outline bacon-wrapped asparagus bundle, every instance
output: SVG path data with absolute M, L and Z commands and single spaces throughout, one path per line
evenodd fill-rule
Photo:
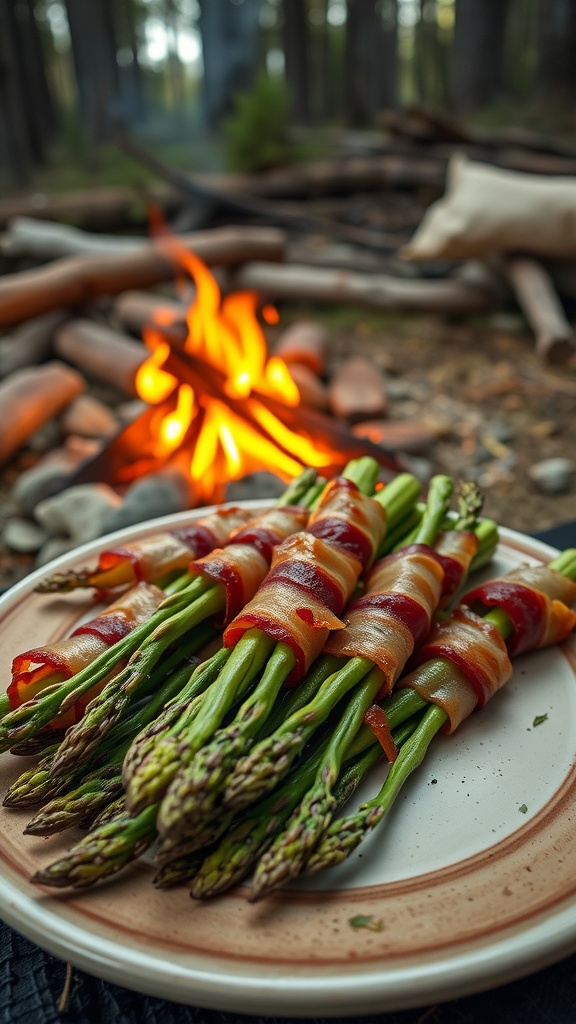
M 399 682 L 400 691 L 382 704 L 385 715 L 393 711 L 395 702 L 402 700 L 406 690 L 421 700 L 420 722 L 399 753 L 380 792 L 351 815 L 333 822 L 307 863 L 306 870 L 311 872 L 340 863 L 384 817 L 408 776 L 419 766 L 433 737 L 438 731 L 453 732 L 472 711 L 483 706 L 508 680 L 513 671 L 509 653 L 525 652 L 563 641 L 576 626 L 576 612 L 569 607 L 576 602 L 576 549 L 570 549 L 547 566 L 520 569 L 469 592 L 464 600 L 477 602 L 482 594 L 482 608 L 491 606 L 492 610 L 481 616 L 462 603 L 449 621 L 435 623 L 429 637 L 414 659 L 412 671 Z M 495 603 L 499 593 L 508 607 Z
M 35 589 L 43 593 L 68 592 L 80 588 L 93 588 L 100 592 L 133 585 L 138 582 L 163 583 L 175 573 L 184 573 L 191 560 L 203 557 L 213 550 L 225 545 L 232 532 L 253 519 L 253 512 L 245 508 L 232 506 L 216 510 L 188 524 L 161 531 L 132 542 L 106 548 L 99 556 L 95 567 L 56 573 L 42 580 Z M 281 505 L 299 505 L 317 479 L 315 470 L 306 469 L 286 489 L 280 501 Z
M 279 644 L 275 656 L 269 657 L 274 650 L 274 641 L 255 630 L 250 632 L 235 646 L 225 667 L 214 684 L 206 692 L 200 713 L 193 716 L 190 732 L 179 732 L 179 749 L 187 753 L 192 752 L 209 739 L 227 711 L 252 680 L 257 679 L 264 666 L 264 676 L 273 677 L 281 682 L 294 667 L 295 659 L 290 649 L 285 650 Z M 156 834 L 155 825 L 157 806 L 154 802 L 155 790 L 141 804 L 144 809 L 139 813 L 117 821 L 113 826 L 107 826 L 103 839 L 110 835 L 110 827 L 115 837 L 115 849 L 122 845 L 123 853 L 122 865 L 132 858 L 126 850 L 127 844 L 134 851 L 142 849 L 142 842 L 149 844 Z M 388 502 L 392 523 L 397 522 L 418 497 L 419 487 L 414 478 L 407 474 L 385 487 L 386 496 L 379 499 L 385 509 Z M 91 881 L 96 880 L 121 866 L 118 860 L 93 866 Z M 89 837 L 85 852 L 72 851 L 70 858 L 71 872 L 80 857 L 84 863 L 84 852 L 89 860 L 92 840 L 99 844 L 99 835 Z M 53 884 L 68 884 L 65 880 L 65 868 L 60 864 L 53 876 Z M 147 778 L 155 780 L 162 772 L 154 772 L 157 762 L 144 758 L 149 769 Z M 327 516 L 318 511 L 316 518 L 318 522 L 325 520 L 322 529 L 328 528 Z M 381 534 L 380 530 L 374 537 L 372 549 L 375 553 Z M 366 480 L 366 467 L 362 466 L 355 475 Z M 369 488 L 373 489 L 375 468 L 371 467 Z M 357 510 L 361 499 L 354 493 L 353 505 Z M 332 522 L 332 531 L 341 530 L 340 524 Z M 135 759 L 138 770 L 143 764 L 138 755 Z M 361 568 L 358 557 L 353 555 L 358 567 L 357 575 Z M 358 535 L 352 531 L 354 542 L 358 544 Z M 74 877 L 70 874 L 69 882 L 74 885 Z M 350 488 L 346 486 L 346 493 L 350 493 Z M 129 755 L 126 763 L 132 763 Z
M 271 569 L 255 597 L 224 631 L 224 644 L 238 650 L 251 636 L 265 642 L 271 653 L 267 670 L 230 727 L 215 735 L 215 728 L 198 744 L 196 757 L 177 773 L 162 802 L 158 818 L 159 831 L 162 837 L 160 856 L 166 857 L 171 849 L 182 846 L 185 836 L 193 835 L 201 818 L 211 815 L 227 776 L 241 751 L 251 743 L 258 724 L 266 718 L 282 685 L 291 685 L 299 681 L 321 651 L 331 630 L 343 628 L 342 611 L 352 595 L 360 576 L 373 562 L 386 530 L 386 493 L 394 492 L 394 482 L 383 490 L 381 502 L 366 496 L 350 481 L 340 477 L 328 485 L 310 519 L 306 533 L 294 536 L 276 549 Z
M 100 592 L 133 585 L 139 582 L 159 582 L 177 572 L 184 572 L 192 559 L 204 556 L 214 549 L 223 545 L 233 531 L 250 520 L 254 516 L 250 510 L 237 507 L 228 507 L 211 513 L 189 524 L 153 534 L 136 541 L 108 548 L 99 555 L 97 566 L 91 569 L 71 570 L 51 575 L 40 582 L 35 589 L 39 592 L 50 593 L 62 593 L 81 588 L 93 588 Z
M 71 635 L 43 646 L 30 649 L 15 658 L 12 665 L 12 679 L 7 689 L 7 697 L 10 710 L 14 710 L 54 685 L 66 680 L 88 666 L 98 657 L 138 626 L 146 622 L 165 598 L 165 593 L 153 584 L 140 583 L 119 597 L 106 608 L 90 620 L 77 627 Z M 110 674 L 88 691 L 67 710 L 62 708 L 61 713 L 48 723 L 49 728 L 55 730 L 66 728 L 81 717 L 87 704 L 96 693 L 96 688 L 102 689 Z
M 261 533 L 264 547 L 275 537 L 278 542 L 305 524 L 309 511 L 299 506 L 274 507 L 251 520 L 249 529 L 241 526 L 230 534 L 227 545 L 191 563 L 190 584 L 162 600 L 151 616 L 96 657 L 89 665 L 80 669 L 56 687 L 49 687 L 0 719 L 0 750 L 37 733 L 63 710 L 67 710 L 110 673 L 115 673 L 97 697 L 99 710 L 118 688 L 130 701 L 161 654 L 186 631 L 221 612 L 229 599 L 234 608 L 249 598 L 267 571 L 267 559 L 254 544 L 255 537 Z M 81 736 L 87 739 L 86 751 L 96 744 L 106 728 L 99 723 L 93 728 L 88 725 Z M 77 736 L 73 726 L 66 735 L 61 752 L 65 759 Z M 110 711 L 109 725 L 113 724 L 126 705 L 121 699 Z M 63 770 L 69 770 L 70 762 L 61 762 Z M 87 721 L 86 713 L 76 727 Z M 123 668 L 120 663 L 130 658 Z
M 66 771 L 93 750 L 131 702 L 138 697 L 149 673 L 170 646 L 200 623 L 217 616 L 222 616 L 224 622 L 253 595 L 268 570 L 268 559 L 274 546 L 292 533 L 302 529 L 308 518 L 308 511 L 300 506 L 287 506 L 270 509 L 233 533 L 226 545 L 190 563 L 188 571 L 193 580 L 189 587 L 168 598 L 159 606 L 158 614 L 167 613 L 157 625 L 152 617 L 146 634 L 124 668 L 120 669 L 88 706 L 82 719 L 68 731 L 54 760 L 53 771 Z

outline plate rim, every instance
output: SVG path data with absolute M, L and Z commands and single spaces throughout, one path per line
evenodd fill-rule
M 546 919 L 532 922 L 523 930 L 458 953 L 452 951 L 422 965 L 384 966 L 332 974 L 325 970 L 315 976 L 300 975 L 288 982 L 285 970 L 275 980 L 270 972 L 260 977 L 254 972 L 242 973 L 240 964 L 231 972 L 192 964 L 186 968 L 145 950 L 131 947 L 54 914 L 0 871 L 0 912 L 6 923 L 50 953 L 98 977 L 148 995 L 212 1009 L 281 1016 L 344 1016 L 413 1008 L 435 1001 L 457 998 L 507 983 L 551 964 L 576 951 L 576 907 L 573 902 L 551 913 Z M 0 597 L 0 612 L 22 599 L 47 572 L 59 570 L 120 541 L 130 540 L 209 514 L 213 506 L 171 514 L 128 527 L 86 543 L 32 572 Z M 500 526 L 501 540 L 519 544 L 534 558 L 550 559 L 557 553 L 557 549 L 531 536 Z M 274 505 L 273 501 L 257 499 L 227 503 L 257 510 Z

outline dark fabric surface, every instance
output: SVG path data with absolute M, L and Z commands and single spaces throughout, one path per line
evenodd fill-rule
M 274 1024 L 280 1018 L 268 1017 L 264 1005 L 262 1016 L 249 1016 L 185 1006 L 153 998 L 104 982 L 76 969 L 72 973 L 67 1010 L 61 1011 L 58 1006 L 66 981 L 66 965 L 43 951 L 5 925 L 0 923 L 0 1024 L 100 1024 L 245 1024 Z M 372 1016 L 360 1016 L 367 1024 L 526 1024 L 576 1024 L 576 955 L 525 978 L 486 992 L 433 1006 Z M 539 539 L 560 548 L 576 545 L 576 521 L 539 534 Z M 303 1024 L 319 1023 L 321 1018 L 307 1018 Z M 295 1024 L 295 1018 L 282 1018 Z M 342 1018 L 331 1018 L 336 1024 Z

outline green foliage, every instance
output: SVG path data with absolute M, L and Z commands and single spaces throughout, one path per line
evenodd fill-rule
M 260 72 L 251 91 L 239 92 L 235 97 L 234 110 L 222 124 L 222 130 L 228 163 L 231 169 L 246 172 L 267 169 L 292 160 L 294 156 L 293 149 L 288 136 L 290 97 L 284 82 L 265 73 Z

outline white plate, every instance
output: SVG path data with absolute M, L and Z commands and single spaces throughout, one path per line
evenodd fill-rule
M 151 870 L 144 862 L 94 890 L 69 896 L 37 888 L 27 881 L 32 870 L 53 860 L 70 842 L 69 838 L 42 840 L 20 834 L 29 813 L 0 811 L 0 913 L 4 920 L 48 951 L 93 974 L 142 992 L 200 1006 L 250 1013 L 311 1016 L 377 1013 L 444 1000 L 501 984 L 553 962 L 576 949 L 576 764 L 576 639 L 562 646 L 518 659 L 512 679 L 485 709 L 467 721 L 452 738 L 437 737 L 419 771 L 409 780 L 388 819 L 347 864 L 254 906 L 247 903 L 243 886 L 209 904 L 191 901 L 185 888 L 158 893 L 150 884 Z M 6 681 L 14 654 L 68 633 L 91 604 L 82 594 L 55 597 L 33 594 L 34 583 L 48 571 L 45 567 L 13 588 L 0 602 L 0 661 Z M 549 561 L 554 549 L 504 529 L 498 556 L 488 575 L 494 575 L 521 562 Z M 118 532 L 112 539 L 124 541 L 190 519 L 201 513 L 189 512 Z M 55 561 L 50 570 L 85 564 L 112 541 L 109 536 Z M 7 786 L 23 767 L 22 758 L 2 755 L 3 780 Z M 357 928 L 352 922 L 362 915 L 373 927 Z M 376 772 L 368 783 L 370 792 L 379 784 Z M 535 717 L 547 715 L 541 725 L 534 726 Z

